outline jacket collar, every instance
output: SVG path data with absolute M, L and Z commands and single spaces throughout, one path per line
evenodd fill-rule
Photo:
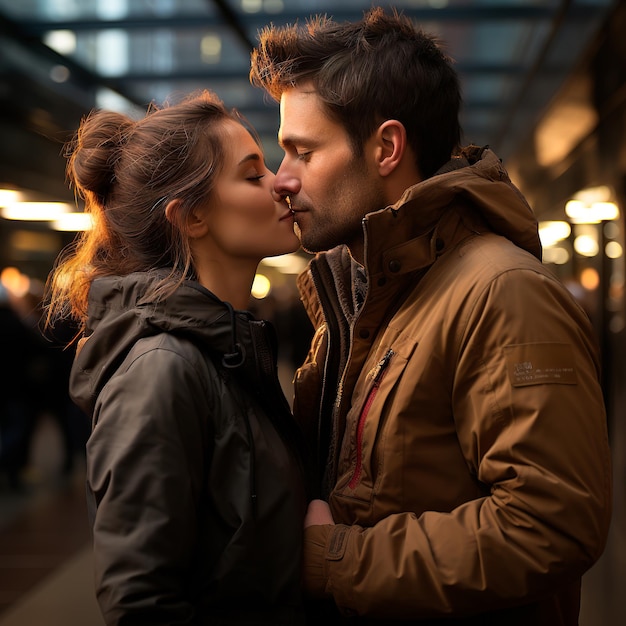
M 470 146 L 441 168 L 437 174 L 407 189 L 396 204 L 366 215 L 363 220 L 365 244 L 365 265 L 371 290 L 383 285 L 384 296 L 388 297 L 394 291 L 390 285 L 400 289 L 413 273 L 430 267 L 438 257 L 467 237 L 481 232 L 490 231 L 501 235 L 541 259 L 541 246 L 538 234 L 538 223 L 529 205 L 510 179 L 500 160 L 491 150 Z M 342 277 L 352 276 L 349 271 L 350 257 L 344 245 L 330 251 L 319 253 L 311 262 L 312 266 L 322 263 L 332 267 L 343 266 L 344 272 L 333 270 L 335 287 L 329 286 L 330 291 L 346 289 L 340 284 Z M 313 283 L 311 271 L 307 271 L 297 281 L 313 322 L 320 322 L 322 315 L 319 302 L 315 302 L 314 294 L 322 287 Z

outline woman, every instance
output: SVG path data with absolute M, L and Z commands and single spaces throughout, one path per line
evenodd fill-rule
M 96 111 L 85 118 L 67 152 L 69 180 L 94 217 L 94 225 L 58 263 L 49 280 L 50 305 L 48 320 L 71 317 L 83 327 L 70 380 L 71 397 L 92 419 L 92 432 L 87 445 L 87 483 L 93 532 L 97 597 L 107 625 L 214 624 L 299 624 L 300 539 L 305 503 L 296 432 L 276 375 L 275 342 L 270 326 L 245 311 L 257 265 L 264 256 L 293 252 L 298 246 L 290 210 L 271 196 L 274 175 L 265 167 L 262 150 L 242 121 L 207 91 L 174 105 L 151 111 L 137 123 L 117 112 Z

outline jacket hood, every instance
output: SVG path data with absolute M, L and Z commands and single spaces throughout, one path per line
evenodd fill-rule
M 204 345 L 222 361 L 225 367 L 246 369 L 255 366 L 255 356 L 247 354 L 242 346 L 250 344 L 251 324 L 256 323 L 249 312 L 235 311 L 229 303 L 223 302 L 198 283 L 187 280 L 170 296 L 163 300 L 144 297 L 168 274 L 157 271 L 145 273 L 136 273 L 125 276 L 97 278 L 90 287 L 87 326 L 84 338 L 80 340 L 70 380 L 70 392 L 73 400 L 90 415 L 98 394 L 133 346 L 138 340 L 164 332 L 185 336 Z
M 538 233 L 538 222 L 527 201 L 511 181 L 501 161 L 492 150 L 468 145 L 459 156 L 454 158 L 441 168 L 437 174 L 407 189 L 399 201 L 388 210 L 414 213 L 412 219 L 425 228 L 436 222 L 451 204 L 459 203 L 480 216 L 494 233 L 504 236 L 518 246 L 541 260 L 541 245 Z

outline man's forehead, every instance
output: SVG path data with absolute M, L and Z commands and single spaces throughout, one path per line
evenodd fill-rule
M 314 107 L 321 111 L 321 101 L 318 94 L 311 85 L 307 84 L 304 86 L 296 86 L 285 89 L 281 96 L 280 104 L 281 114 L 287 109 L 291 110 L 294 108 L 306 107 L 308 109 Z
M 318 93 L 310 89 L 304 90 L 299 87 L 293 87 L 282 93 L 280 104 L 280 117 L 279 140 L 284 142 L 292 141 L 294 137 L 302 137 L 310 135 L 309 129 L 321 124 L 325 124 L 330 121 L 323 108 Z

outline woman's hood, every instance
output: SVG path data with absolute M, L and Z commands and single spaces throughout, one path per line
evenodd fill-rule
M 70 379 L 70 392 L 74 401 L 86 411 L 91 412 L 98 393 L 138 340 L 164 332 L 194 339 L 206 346 L 215 354 L 228 361 L 235 367 L 244 365 L 245 353 L 241 353 L 241 344 L 249 343 L 252 315 L 243 311 L 237 311 L 196 282 L 186 281 L 170 296 L 165 299 L 145 298 L 165 276 L 161 271 L 95 279 L 90 289 L 87 326 L 84 338 L 80 340 Z

